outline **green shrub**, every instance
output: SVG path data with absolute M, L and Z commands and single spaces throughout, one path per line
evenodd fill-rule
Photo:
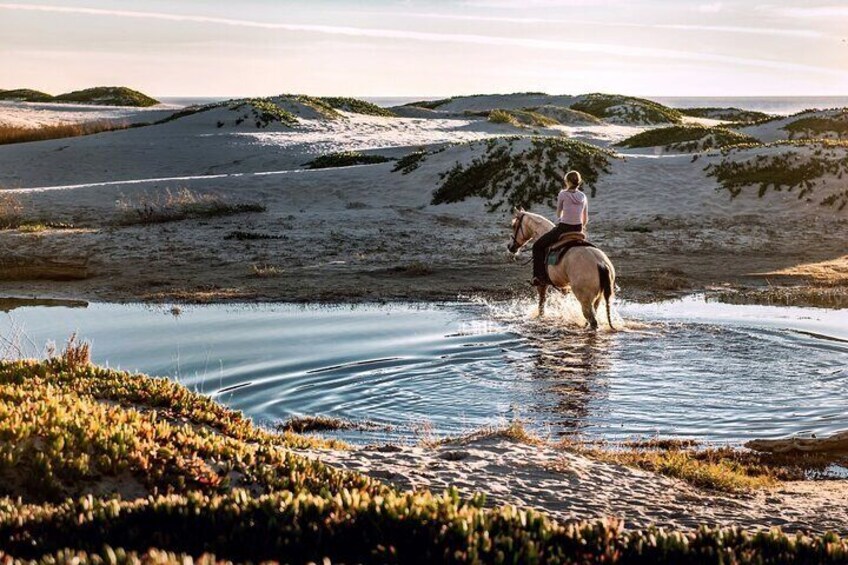
M 400 171 L 404 175 L 412 172 L 418 168 L 428 155 L 428 151 L 425 149 L 420 149 L 398 159 L 396 164 L 392 171 L 392 172 L 396 172 Z
M 52 95 L 39 91 L 31 89 L 16 89 L 12 90 L 0 90 L 0 100 L 9 101 L 40 102 L 48 102 L 55 99 Z
M 761 198 L 770 189 L 777 191 L 799 189 L 798 199 L 811 197 L 815 186 L 827 175 L 841 179 L 848 171 L 848 143 L 830 142 L 813 142 L 809 141 L 797 142 L 787 141 L 762 146 L 759 148 L 787 147 L 787 151 L 774 155 L 750 154 L 751 146 L 738 146 L 726 150 L 721 162 L 708 165 L 705 169 L 709 176 L 716 178 L 720 185 L 734 197 L 738 196 L 744 188 L 755 185 Z M 824 206 L 838 205 L 840 201 L 837 195 L 828 197 L 820 202 Z
M 432 204 L 450 203 L 462 201 L 470 197 L 486 198 L 488 210 L 495 211 L 504 205 L 530 207 L 535 204 L 551 204 L 562 187 L 562 176 L 566 170 L 575 169 L 580 171 L 587 186 L 591 188 L 594 197 L 595 185 L 601 174 L 609 172 L 610 160 L 616 157 L 614 153 L 582 142 L 560 138 L 542 137 L 523 138 L 514 137 L 492 139 L 485 142 L 485 153 L 466 165 L 458 163 L 451 169 L 442 175 L 442 184 L 434 193 Z M 522 149 L 516 148 L 516 142 L 527 143 L 529 147 Z M 467 145 L 475 146 L 478 141 Z
M 782 129 L 790 133 L 790 138 L 801 137 L 809 137 L 832 136 L 838 139 L 848 136 L 848 109 L 841 114 L 833 117 L 807 117 L 798 119 L 784 126 Z
M 396 117 L 395 113 L 387 109 L 359 99 L 347 97 L 323 97 L 319 99 L 335 109 L 360 114 L 387 117 Z
M 581 111 L 600 118 L 615 118 L 625 123 L 640 124 L 662 124 L 669 123 L 676 124 L 682 122 L 682 115 L 679 111 L 646 99 L 617 95 L 595 93 L 582 96 L 580 100 L 574 103 L 570 107 L 575 110 Z
M 624 140 L 616 145 L 630 148 L 663 147 L 670 150 L 686 152 L 700 151 L 742 144 L 755 144 L 759 141 L 752 137 L 720 127 L 711 127 L 692 125 L 681 125 L 647 130 Z
M 293 127 L 299 123 L 298 118 L 292 113 L 282 108 L 271 100 L 267 98 L 261 99 L 250 99 L 245 103 L 249 106 L 257 127 L 266 127 L 270 124 L 275 123 L 280 123 L 289 127 Z M 235 106 L 231 109 L 238 110 L 244 106 L 244 103 Z
M 359 165 L 384 163 L 393 160 L 385 156 L 377 155 L 364 154 L 354 151 L 347 151 L 322 155 L 311 161 L 302 165 L 312 169 L 316 169 L 340 167 Z
M 712 107 L 702 107 L 698 108 L 689 108 L 679 109 L 679 112 L 687 116 L 710 119 L 745 123 L 756 122 L 764 120 L 770 120 L 774 116 L 761 112 L 741 109 L 732 107 L 728 108 Z
M 159 101 L 137 91 L 124 87 L 95 87 L 59 95 L 55 97 L 56 101 L 94 104 L 98 105 L 121 106 L 150 107 L 159 104 Z
M 558 121 L 533 111 L 527 110 L 516 110 L 496 109 L 489 112 L 483 112 L 482 114 L 487 116 L 488 120 L 493 123 L 500 123 L 507 124 L 519 127 L 523 126 L 536 127 L 548 127 L 560 124 Z

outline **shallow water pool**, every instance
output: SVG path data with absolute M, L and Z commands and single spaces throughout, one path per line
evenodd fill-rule
M 41 353 L 47 340 L 62 342 L 73 332 L 92 342 L 94 362 L 173 378 L 266 424 L 301 415 L 324 415 L 380 424 L 373 430 L 343 433 L 345 439 L 362 442 L 459 434 L 521 418 L 545 434 L 614 440 L 653 436 L 690 438 L 719 443 L 814 433 L 822 435 L 848 428 L 848 311 L 713 304 L 694 296 L 684 300 L 649 305 L 619 304 L 618 332 L 580 330 L 577 304 L 556 297 L 545 320 L 537 319 L 531 301 L 337 306 L 265 305 L 224 305 L 185 307 L 177 316 L 169 308 L 91 303 L 85 307 L 22 306 L 0 316 L 0 334 L 30 355 Z

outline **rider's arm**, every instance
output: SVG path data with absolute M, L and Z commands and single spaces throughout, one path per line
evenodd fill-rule
M 556 216 L 555 223 L 558 223 L 560 220 L 562 212 L 562 209 L 564 201 L 562 197 L 562 194 L 560 193 L 557 198 L 557 203 Z
M 587 198 L 584 202 L 583 210 L 582 215 L 582 222 L 585 227 L 588 223 L 588 200 Z

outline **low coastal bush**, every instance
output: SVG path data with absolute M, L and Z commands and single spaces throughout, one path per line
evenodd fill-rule
M 722 162 L 709 164 L 705 169 L 708 175 L 714 178 L 735 198 L 747 187 L 758 187 L 758 197 L 763 197 L 769 189 L 778 191 L 798 189 L 798 199 L 811 199 L 816 185 L 832 181 L 840 182 L 848 172 L 848 144 L 841 142 L 813 141 L 806 140 L 782 142 L 761 146 L 736 146 L 724 151 Z M 841 193 L 834 193 L 819 201 L 820 205 L 844 209 Z M 787 148 L 780 153 L 763 154 L 762 149 Z
M 62 94 L 55 97 L 55 101 L 115 106 L 149 107 L 159 104 L 159 101 L 140 92 L 126 87 L 95 87 Z
M 395 113 L 387 109 L 359 99 L 347 97 L 321 97 L 320 100 L 335 109 L 358 114 L 369 115 L 384 117 L 396 117 Z
M 619 142 L 617 146 L 632 148 L 663 147 L 670 151 L 689 152 L 703 151 L 742 144 L 755 144 L 759 141 L 752 137 L 720 127 L 711 127 L 692 125 L 681 125 L 647 130 Z
M 4 125 L 0 125 L 0 145 L 67 138 L 127 129 L 136 125 L 120 124 L 104 121 L 82 123 L 45 125 L 33 128 Z
M 626 532 L 617 520 L 559 525 L 540 512 L 508 506 L 484 508 L 485 496 L 462 498 L 455 489 L 437 495 L 426 491 L 402 492 L 356 473 L 339 470 L 289 451 L 294 448 L 344 447 L 324 440 L 262 430 L 240 415 L 170 380 L 151 378 L 92 366 L 78 344 L 45 361 L 0 361 L 0 486 L 8 496 L 0 499 L 0 558 L 87 563 L 124 563 L 145 555 L 153 562 L 173 562 L 185 556 L 240 562 L 274 560 L 379 563 L 517 563 L 842 562 L 848 558 L 848 542 L 835 535 L 786 535 L 777 530 L 749 534 L 739 529 L 700 529 L 684 533 L 657 529 Z
M 257 128 L 264 128 L 271 124 L 278 123 L 290 127 L 296 126 L 299 122 L 298 118 L 292 113 L 284 109 L 269 99 L 249 99 L 246 104 L 249 108 L 255 122 Z M 242 106 L 237 106 L 233 109 L 238 109 Z
M 221 197 L 213 194 L 201 194 L 185 188 L 174 191 L 168 189 L 163 192 L 139 195 L 133 198 L 122 196 L 117 203 L 119 213 L 116 223 L 123 226 L 155 224 L 197 218 L 211 218 L 251 212 L 265 212 L 265 206 L 257 203 L 232 203 Z
M 582 96 L 580 100 L 572 104 L 570 108 L 604 119 L 613 119 L 622 123 L 635 124 L 677 124 L 682 122 L 682 115 L 679 111 L 647 99 L 618 95 L 595 93 Z
M 395 166 L 392 170 L 392 172 L 400 172 L 405 175 L 415 171 L 431 153 L 426 149 L 422 148 L 402 157 L 398 159 Z M 443 148 L 437 151 L 444 151 L 444 148 Z
M 832 116 L 820 116 L 804 117 L 789 123 L 782 128 L 790 133 L 790 139 L 801 138 L 824 138 L 842 139 L 848 137 L 848 108 L 840 114 Z
M 322 155 L 303 165 L 310 169 L 318 169 L 350 166 L 383 163 L 393 160 L 391 158 L 379 155 L 364 154 L 354 151 L 346 151 Z
M 747 123 L 773 119 L 771 115 L 761 112 L 741 109 L 732 107 L 728 108 L 712 107 L 699 107 L 697 108 L 689 108 L 679 109 L 680 113 L 687 116 L 717 120 Z
M 459 202 L 471 197 L 486 198 L 488 210 L 494 211 L 505 205 L 529 207 L 535 204 L 551 204 L 562 187 L 562 176 L 568 169 L 577 169 L 582 173 L 586 186 L 590 188 L 594 197 L 595 185 L 601 174 L 608 173 L 611 160 L 616 158 L 614 152 L 581 142 L 562 138 L 542 137 L 493 139 L 483 142 L 473 142 L 464 146 L 475 147 L 484 142 L 484 153 L 467 164 L 458 163 L 442 175 L 442 183 L 434 193 L 432 204 Z
M 488 121 L 495 123 L 509 124 L 518 127 L 548 127 L 560 124 L 558 121 L 536 112 L 528 110 L 514 110 L 496 109 L 489 112 L 482 113 L 487 116 Z

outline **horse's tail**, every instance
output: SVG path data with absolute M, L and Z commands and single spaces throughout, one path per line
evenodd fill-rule
M 604 263 L 598 263 L 598 269 L 601 289 L 603 293 L 606 306 L 606 311 L 609 325 L 611 329 L 615 329 L 611 319 L 611 313 L 610 298 L 612 294 L 612 282 L 609 268 Z

